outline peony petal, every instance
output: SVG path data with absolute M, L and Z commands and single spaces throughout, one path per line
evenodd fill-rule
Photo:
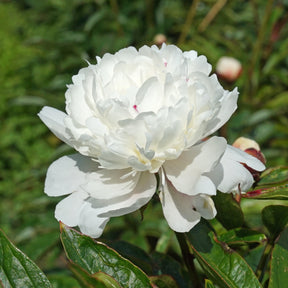
M 207 133 L 204 134 L 204 137 L 210 135 L 216 131 L 226 123 L 235 111 L 237 108 L 238 91 L 236 87 L 234 90 L 230 92 L 225 90 L 222 91 L 224 95 L 221 99 L 220 108 L 219 112 L 208 122 L 206 129 Z M 218 82 L 217 77 L 213 75 L 210 77 L 215 77 L 215 82 Z
M 89 195 L 83 191 L 79 191 L 79 192 L 72 193 L 72 194 L 61 201 L 57 204 L 55 211 L 55 217 L 57 220 L 62 222 L 69 226 L 73 227 L 78 225 L 79 223 L 79 219 L 81 210 L 85 204 L 85 199 L 89 198 Z
M 93 101 L 91 93 L 93 90 L 93 77 L 94 79 L 93 68 L 94 66 L 91 65 L 84 69 L 81 69 L 77 75 L 73 77 L 73 84 L 68 86 L 68 88 L 65 94 L 66 102 L 66 110 L 69 116 L 72 118 L 76 125 L 75 126 L 85 126 L 86 119 L 93 116 L 92 108 L 89 104 Z
M 224 155 L 226 157 L 225 158 L 240 162 L 240 163 L 244 163 L 251 168 L 257 171 L 261 171 L 265 170 L 265 166 L 260 160 L 237 148 L 230 145 L 227 145 L 227 148 Z
M 57 137 L 69 145 L 71 145 L 70 140 L 71 140 L 71 136 L 67 131 L 66 127 L 64 123 L 64 119 L 68 116 L 63 112 L 54 108 L 45 106 L 42 109 L 38 114 L 39 117 L 44 123 L 55 135 Z
M 218 137 L 213 137 L 208 140 L 192 147 L 187 151 L 183 152 L 178 159 L 164 162 L 166 163 L 163 166 L 167 175 L 167 177 L 173 184 L 177 190 L 188 195 L 195 195 L 200 193 L 205 193 L 206 187 L 205 189 L 207 183 L 207 188 L 208 194 L 214 194 L 213 189 L 211 182 L 205 178 L 200 178 L 202 174 L 210 171 L 217 165 L 225 150 L 226 144 L 226 139 Z
M 83 206 L 81 211 L 78 225 L 82 233 L 83 233 L 92 237 L 97 238 L 101 236 L 106 225 L 110 218 L 104 217 L 98 217 L 98 212 L 97 210 L 93 208 L 92 204 L 88 202 L 86 202 Z
M 95 171 L 89 175 L 89 182 L 88 182 L 82 186 L 83 188 L 92 198 L 97 199 L 109 200 L 110 199 L 120 197 L 126 194 L 133 192 L 139 180 L 141 173 L 131 173 L 132 171 L 131 169 L 111 170 L 104 169 L 100 169 Z
M 141 172 L 137 183 L 135 183 L 135 188 L 128 194 L 123 195 L 119 197 L 115 197 L 114 199 L 102 200 L 92 199 L 92 207 L 98 210 L 98 215 L 101 217 L 114 217 L 124 215 L 133 212 L 137 210 L 146 204 L 147 204 L 154 194 L 156 189 L 156 176 L 148 172 Z
M 247 191 L 252 185 L 254 181 L 251 173 L 240 163 L 244 163 L 250 167 L 258 171 L 261 171 L 265 169 L 263 163 L 256 158 L 238 149 L 228 145 L 226 150 L 219 164 L 215 168 L 214 170 L 207 174 L 215 184 L 220 191 L 226 193 L 235 192 L 242 191 Z
M 75 191 L 79 191 L 79 186 L 85 184 L 87 181 L 86 177 L 88 173 L 92 172 L 98 169 L 98 164 L 94 161 L 87 157 L 83 156 L 80 154 L 73 154 L 73 155 L 61 157 L 61 158 L 52 163 L 48 169 L 45 182 L 45 186 L 44 190 L 47 195 L 52 196 L 59 196 L 69 194 Z
M 191 230 L 200 220 L 202 213 L 205 218 L 209 219 L 213 218 L 216 214 L 213 201 L 207 196 L 203 198 L 199 195 L 195 196 L 190 196 L 179 192 L 175 188 L 167 178 L 162 188 L 163 189 L 160 193 L 160 198 L 162 205 L 164 215 L 171 229 L 177 232 L 187 232 Z
M 211 179 L 209 177 L 205 176 L 200 176 L 197 182 L 196 182 L 193 191 L 194 189 L 194 193 L 193 195 L 203 194 L 210 195 L 216 195 L 217 190 L 215 185 Z
M 203 194 L 199 195 L 193 196 L 193 204 L 197 212 L 198 211 L 200 213 L 201 217 L 202 217 L 209 220 L 209 219 L 213 219 L 216 216 L 217 212 L 215 208 L 213 200 L 208 196 Z

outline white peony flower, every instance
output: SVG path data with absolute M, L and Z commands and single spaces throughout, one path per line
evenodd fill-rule
M 201 141 L 216 131 L 227 121 L 235 110 L 238 93 L 236 89 L 231 92 L 223 90 L 215 75 L 209 76 L 212 68 L 204 56 L 198 56 L 195 51 L 183 52 L 175 46 L 164 44 L 160 49 L 156 46 L 149 47 L 145 46 L 137 50 L 132 47 L 121 50 L 114 55 L 105 54 L 102 59 L 97 56 L 97 64 L 81 69 L 77 75 L 72 78 L 73 84 L 69 85 L 66 94 L 66 114 L 51 107 L 44 107 L 38 115 L 55 135 L 80 153 L 57 159 L 48 169 L 45 185 L 45 192 L 50 196 L 69 195 L 56 206 L 55 217 L 70 226 L 79 226 L 82 232 L 93 237 L 99 237 L 110 217 L 120 216 L 135 211 L 147 203 L 158 190 L 163 208 L 163 212 L 171 228 L 179 232 L 186 232 L 198 223 L 201 217 L 208 219 L 215 217 L 216 213 L 211 195 L 215 195 L 217 188 L 226 193 L 237 190 L 240 184 L 242 192 L 246 190 L 253 184 L 253 178 L 249 172 L 241 163 L 260 171 L 264 169 L 264 165 L 255 158 L 227 144 L 225 138 L 213 137 L 205 141 Z

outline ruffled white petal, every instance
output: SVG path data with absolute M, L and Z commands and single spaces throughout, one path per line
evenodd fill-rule
M 177 232 L 187 232 L 191 230 L 200 220 L 201 216 L 207 219 L 215 218 L 216 212 L 213 202 L 209 196 L 201 195 L 191 196 L 177 191 L 171 182 L 168 179 L 163 186 L 159 196 L 161 201 L 164 215 L 171 229 Z
M 80 154 L 73 154 L 73 155 L 61 157 L 50 165 L 47 172 L 45 183 L 44 191 L 47 195 L 52 196 L 59 196 L 69 194 L 75 191 L 78 191 L 80 186 L 87 182 L 87 174 L 92 172 L 98 169 L 98 164 L 94 161 L 92 161 L 89 157 L 83 156 Z
M 219 110 L 215 116 L 209 121 L 207 126 L 206 129 L 205 137 L 209 135 L 210 135 L 216 131 L 226 123 L 235 111 L 237 108 L 238 91 L 236 87 L 234 90 L 230 92 L 225 90 L 222 91 L 223 95 L 220 99 L 219 103 L 218 104 Z
M 54 108 L 45 106 L 42 109 L 38 114 L 39 117 L 44 123 L 55 135 L 56 136 L 64 142 L 70 145 L 71 137 L 71 136 L 68 132 L 64 123 L 64 119 L 68 116 L 63 112 Z
M 200 193 L 215 194 L 216 189 L 211 180 L 203 175 L 203 174 L 211 171 L 219 162 L 226 148 L 226 139 L 218 137 L 213 137 L 208 140 L 192 147 L 188 150 L 184 152 L 175 160 L 166 161 L 163 166 L 167 175 L 167 177 L 173 184 L 177 190 L 188 195 L 196 195 Z

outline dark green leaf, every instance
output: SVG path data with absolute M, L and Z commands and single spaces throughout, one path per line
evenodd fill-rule
M 152 274 L 152 269 L 153 263 L 149 255 L 143 250 L 137 246 L 136 246 L 124 241 L 113 241 L 113 242 L 106 243 L 110 246 L 109 247 L 116 250 L 121 255 L 139 267 L 146 273 L 150 275 Z
M 270 275 L 269 288 L 282 288 L 287 287 L 288 279 L 288 227 L 284 229 L 284 230 L 281 234 L 272 252 L 271 263 Z
M 216 218 L 217 218 L 226 229 L 232 229 L 237 227 L 241 227 L 244 221 L 244 219 L 242 211 L 239 205 L 235 200 L 232 195 L 233 194 L 227 194 L 219 192 L 217 192 L 217 194 L 213 199 L 217 212 Z
M 263 223 L 267 228 L 269 231 L 272 238 L 273 239 L 275 239 L 281 232 L 284 228 L 288 222 L 288 206 L 278 205 L 272 205 L 265 207 L 262 211 L 262 217 Z
M 153 275 L 158 275 L 170 275 L 177 283 L 180 288 L 186 288 L 190 287 L 188 282 L 187 279 L 189 279 L 182 268 L 181 264 L 169 255 L 156 252 L 153 252 L 151 255 L 152 261 L 154 265 Z
M 267 240 L 265 235 L 256 231 L 255 231 L 248 229 L 240 228 L 236 228 L 238 229 L 229 230 L 229 231 L 218 236 L 219 241 L 227 243 L 229 245 L 234 244 L 253 243 L 261 243 L 266 241 Z
M 288 198 L 288 184 L 284 184 L 286 185 L 280 185 L 275 187 L 263 188 L 259 188 L 251 191 L 249 191 L 241 197 L 244 197 L 242 198 L 259 199 L 266 199 L 283 200 L 287 200 Z
M 95 287 L 100 288 L 121 288 L 120 284 L 114 279 L 110 276 L 102 272 L 98 272 L 92 275 L 87 272 L 76 264 L 71 263 L 69 266 L 70 269 L 73 273 L 81 285 L 86 288 L 91 288 Z
M 265 245 L 263 243 L 262 245 L 258 245 L 257 247 L 253 249 L 249 249 L 249 250 L 245 256 L 245 261 L 247 262 L 254 272 L 256 272 L 260 261 L 265 249 Z
M 50 283 L 42 271 L 37 267 L 35 263 L 31 260 L 11 243 L 0 229 L 0 283 L 6 288 L 11 287 L 16 288 L 23 287 L 28 288 L 33 287 L 37 288 L 42 287 L 40 288 L 52 287 Z
M 121 256 L 114 250 L 102 243 L 94 241 L 93 239 L 61 224 L 61 239 L 68 259 L 88 272 L 90 275 L 98 272 L 102 272 L 107 274 L 114 278 L 121 286 L 134 288 L 139 287 L 152 287 L 149 279 L 143 271 Z
M 179 287 L 175 281 L 171 276 L 167 275 L 161 275 L 159 276 L 153 276 L 149 277 L 153 284 L 156 285 L 157 288 L 177 288 Z
M 240 255 L 231 249 L 224 243 L 218 240 L 213 232 L 204 221 L 202 221 L 192 229 L 187 235 L 189 241 L 194 254 L 196 258 L 208 276 L 214 283 L 219 285 L 222 288 L 245 288 L 250 287 L 257 288 L 261 287 L 261 285 L 250 267 Z

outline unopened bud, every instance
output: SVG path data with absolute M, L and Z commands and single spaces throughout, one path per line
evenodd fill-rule
M 161 46 L 162 44 L 167 42 L 167 39 L 165 35 L 163 34 L 156 34 L 154 37 L 153 41 L 157 46 Z
M 233 82 L 233 81 L 237 80 L 240 75 L 242 71 L 242 66 L 240 62 L 236 59 L 232 57 L 222 56 L 218 61 L 216 65 L 216 74 L 221 78 L 229 82 Z

